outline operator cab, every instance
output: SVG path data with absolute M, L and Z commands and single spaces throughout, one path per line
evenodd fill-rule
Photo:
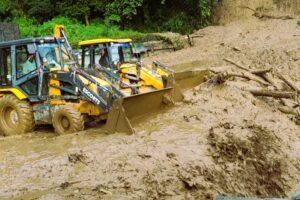
M 138 60 L 134 56 L 132 48 L 131 39 L 121 39 L 117 40 L 113 39 L 98 39 L 85 41 L 79 43 L 82 52 L 81 59 L 82 59 L 80 64 L 83 69 L 86 70 L 97 67 L 104 67 L 111 70 L 118 70 L 122 64 L 127 63 L 134 63 Z
M 20 88 L 31 101 L 39 101 L 38 97 L 37 97 L 39 90 L 45 95 L 47 94 L 47 90 L 48 84 L 43 84 L 39 82 L 47 79 L 46 75 L 50 69 L 58 67 L 59 68 L 67 66 L 69 59 L 64 42 L 65 42 L 63 38 L 46 37 L 35 38 L 16 40 L 12 41 L 0 42 L 0 87 L 2 88 L 6 87 L 9 88 L 13 87 Z

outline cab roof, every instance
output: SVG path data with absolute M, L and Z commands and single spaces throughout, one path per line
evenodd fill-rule
M 118 43 L 125 43 L 132 42 L 132 40 L 130 39 L 118 39 L 102 38 L 104 39 L 99 39 L 87 40 L 79 42 L 79 46 L 90 45 L 98 44 L 111 43 L 109 42 Z
M 5 47 L 15 45 L 25 45 L 31 43 L 51 43 L 56 42 L 57 38 L 58 40 L 59 38 L 60 42 L 65 42 L 64 38 L 47 37 L 39 37 L 35 38 L 28 38 L 15 40 L 0 42 L 0 47 Z

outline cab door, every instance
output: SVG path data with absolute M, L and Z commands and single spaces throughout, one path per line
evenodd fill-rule
M 26 93 L 29 99 L 33 100 L 37 100 L 39 80 L 37 67 L 38 69 L 36 54 L 34 53 L 30 53 L 30 51 L 28 51 L 28 45 L 16 45 L 18 46 L 13 46 L 13 60 L 15 64 L 14 71 L 14 86 L 19 88 L 24 92 Z
M 12 85 L 12 70 L 11 53 L 11 48 L 9 47 L 3 47 L 5 48 L 0 48 L 0 86 L 3 87 L 11 87 Z

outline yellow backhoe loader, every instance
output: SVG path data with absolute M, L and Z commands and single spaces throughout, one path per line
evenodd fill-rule
M 133 132 L 131 125 L 122 108 L 122 97 L 114 87 L 108 82 L 102 79 L 89 75 L 79 68 L 71 48 L 66 37 L 41 37 L 2 42 L 0 44 L 0 131 L 3 135 L 22 134 L 30 131 L 37 125 L 52 124 L 56 132 L 60 134 L 77 132 L 83 130 L 85 122 L 90 121 L 106 121 L 105 127 L 108 131 L 113 132 L 117 131 L 131 133 Z

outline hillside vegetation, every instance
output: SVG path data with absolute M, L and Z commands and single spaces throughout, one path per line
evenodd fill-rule
M 169 0 L 98 0 L 61 1 L 47 0 L 42 1 L 38 0 L 0 0 L 0 20 L 6 22 L 14 22 L 20 25 L 21 35 L 23 37 L 41 36 L 52 34 L 53 25 L 58 23 L 65 25 L 72 44 L 76 44 L 80 40 L 101 37 L 128 37 L 139 38 L 143 37 L 143 33 L 164 32 L 169 31 L 183 33 L 189 33 L 197 29 L 208 25 L 211 21 L 212 11 L 216 4 L 217 0 L 193 0 L 181 1 L 177 0 L 173 1 Z

